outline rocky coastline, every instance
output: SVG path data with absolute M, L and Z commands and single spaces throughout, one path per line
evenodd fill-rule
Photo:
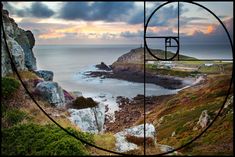
M 88 77 L 99 77 L 103 79 L 107 78 L 111 78 L 124 80 L 133 82 L 142 83 L 150 83 L 158 85 L 168 89 L 179 89 L 192 84 L 195 79 L 191 77 L 182 78 L 182 77 L 163 75 L 157 75 L 154 73 L 148 72 L 144 73 L 144 65 L 139 64 L 135 64 L 127 65 L 125 68 L 123 65 L 117 66 L 109 66 L 105 65 L 102 61 L 102 63 L 95 66 L 97 68 L 102 71 L 88 71 L 84 74 Z M 102 64 L 106 68 L 100 68 Z
M 108 132 L 113 132 L 115 133 L 120 131 L 126 128 L 136 125 L 137 121 L 143 117 L 144 109 L 146 113 L 147 113 L 157 106 L 155 105 L 161 104 L 164 100 L 169 99 L 174 95 L 151 96 L 147 97 L 145 97 L 145 107 L 144 104 L 144 95 L 137 95 L 137 96 L 132 99 L 131 99 L 124 97 L 119 96 L 117 99 L 118 107 L 119 105 L 120 110 L 115 112 L 115 121 L 113 122 L 108 121 L 108 119 L 105 119 L 105 131 Z
M 124 80 L 133 82 L 142 83 L 151 83 L 161 86 L 168 89 L 179 89 L 191 84 L 192 83 L 194 79 L 192 78 L 182 78 L 169 76 L 157 75 L 155 75 L 147 72 L 145 76 L 144 73 L 145 72 L 134 72 L 130 69 L 131 70 L 126 70 L 125 72 L 121 71 L 116 72 L 104 71 L 89 71 L 85 74 L 89 77 L 99 77 L 103 79 L 107 78 L 111 78 Z M 144 80 L 144 75 L 145 77 L 145 79 Z

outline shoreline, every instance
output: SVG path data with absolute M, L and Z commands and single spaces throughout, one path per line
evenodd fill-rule
M 113 123 L 122 122 L 127 123 L 127 121 L 131 121 L 131 124 L 135 118 L 131 118 L 124 121 L 119 117 L 124 115 L 128 115 L 128 112 L 127 114 L 121 113 L 122 112 L 130 111 L 129 113 L 134 112 L 134 117 L 136 116 L 138 117 L 143 115 L 141 113 L 140 115 L 141 103 L 142 105 L 142 111 L 143 109 L 143 103 L 144 105 L 143 99 L 144 95 L 138 94 L 132 97 L 127 97 L 121 96 L 119 95 L 115 96 L 109 93 L 99 93 L 99 92 L 95 95 L 90 93 L 90 94 L 85 93 L 80 91 L 79 93 L 83 96 L 87 98 L 90 97 L 94 100 L 104 105 L 105 107 L 105 126 L 107 129 L 108 127 L 107 131 L 110 131 Z M 171 89 L 172 91 L 176 90 L 176 93 L 169 94 L 169 93 L 165 95 L 165 94 L 154 95 L 150 96 L 146 96 L 147 108 L 151 107 L 152 106 L 147 104 L 153 104 L 155 100 L 158 101 L 158 99 L 161 99 L 169 97 L 176 94 L 180 91 L 184 89 L 200 83 L 201 79 L 202 80 L 201 76 L 197 78 L 191 78 L 190 83 L 190 84 L 178 89 Z M 137 108 L 133 108 L 129 109 L 129 107 L 125 107 L 125 105 L 128 106 L 132 104 L 136 104 Z M 113 78 L 106 77 L 101 79 L 115 79 L 120 80 L 117 78 Z M 188 77 L 187 79 L 181 78 L 181 81 L 188 81 Z M 83 74 L 87 76 L 87 71 Z M 97 71 L 102 73 L 105 71 Z M 93 78 L 96 79 L 100 79 L 97 77 Z M 112 73 L 109 70 L 108 73 Z M 112 96 L 112 100 L 108 100 L 111 98 Z M 89 74 L 88 77 L 90 77 Z M 171 78 L 173 77 L 172 75 Z M 106 126 L 108 123 L 107 127 Z
M 144 107 L 144 95 L 138 95 L 131 99 L 130 99 L 126 97 L 122 97 L 120 96 L 117 101 L 118 104 L 120 109 L 119 110 L 115 112 L 115 120 L 114 122 L 110 122 L 105 119 L 105 125 L 104 123 L 105 128 L 104 130 L 105 132 L 109 132 L 116 133 L 122 130 L 138 124 L 139 119 L 143 118 Z M 174 95 L 178 94 L 178 91 L 177 93 L 168 95 L 148 96 L 145 97 L 145 102 L 146 100 L 145 109 L 146 113 L 147 113 L 160 104 L 164 101 L 171 99 Z M 206 81 L 204 80 L 206 79 L 200 76 L 190 85 L 184 87 L 178 90 L 180 91 L 185 89 L 202 83 L 202 81 Z
M 175 76 L 158 75 L 146 74 L 145 77 L 145 83 L 151 83 L 162 87 L 168 89 L 179 89 L 191 84 L 196 78 L 189 77 L 183 78 Z M 139 83 L 144 83 L 144 74 L 142 73 L 132 73 L 128 72 L 120 73 L 115 73 L 108 71 L 87 71 L 87 73 L 85 75 L 89 77 L 100 77 L 101 79 L 110 78 L 132 82 Z
M 144 106 L 144 95 L 138 95 L 132 99 L 129 99 L 125 97 L 119 97 L 117 101 L 120 109 L 118 109 L 120 110 L 115 112 L 115 121 L 113 122 L 109 122 L 106 118 L 104 124 L 105 128 L 104 130 L 105 132 L 109 132 L 116 133 L 127 128 L 137 125 L 138 120 L 142 118 L 143 118 Z M 151 111 L 154 107 L 167 99 L 171 99 L 169 98 L 173 96 L 176 94 L 171 94 L 173 95 L 169 95 L 153 96 L 145 97 L 146 103 L 146 109 L 145 107 L 146 112 Z

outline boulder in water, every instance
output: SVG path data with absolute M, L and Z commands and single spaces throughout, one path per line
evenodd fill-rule
M 101 70 L 103 70 L 108 71 L 113 70 L 103 62 L 101 62 L 101 63 L 96 65 L 96 69 L 97 68 Z

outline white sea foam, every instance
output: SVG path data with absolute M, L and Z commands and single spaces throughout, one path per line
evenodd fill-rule
M 110 119 L 108 120 L 113 121 L 115 120 L 115 111 L 118 111 L 119 109 L 116 99 L 118 96 L 127 97 L 131 99 L 137 95 L 140 94 L 144 94 L 144 85 L 143 83 L 139 83 L 122 80 L 110 78 L 105 78 L 105 79 L 98 77 L 89 77 L 85 74 L 91 71 L 98 71 L 98 69 L 94 66 L 86 66 L 88 67 L 83 67 L 80 71 L 75 74 L 73 79 L 78 85 L 78 86 L 84 97 L 90 97 L 94 99 L 94 100 L 98 102 L 102 102 L 104 105 L 108 107 L 108 111 L 106 113 Z M 147 83 L 146 86 L 146 95 L 149 96 L 153 96 L 166 95 L 175 94 L 179 91 L 177 90 L 172 90 L 161 87 L 154 84 Z

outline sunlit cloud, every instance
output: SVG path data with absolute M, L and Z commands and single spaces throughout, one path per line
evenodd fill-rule
M 72 33 L 79 32 L 79 27 L 77 26 L 72 26 L 74 27 L 60 28 L 53 31 L 56 33 Z
M 57 33 L 54 32 L 50 33 L 44 34 L 37 36 L 41 39 L 47 39 L 60 38 L 64 37 L 65 35 L 61 33 Z
M 209 25 L 207 28 L 207 33 L 206 31 L 207 34 L 211 33 L 214 29 L 213 26 Z

